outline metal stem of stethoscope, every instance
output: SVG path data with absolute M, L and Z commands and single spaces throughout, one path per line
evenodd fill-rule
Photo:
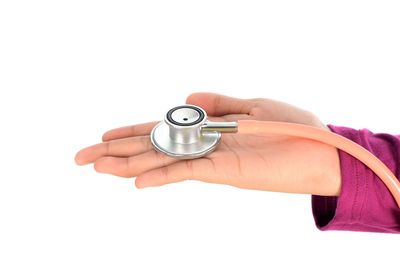
M 238 130 L 238 123 L 236 122 L 218 122 L 206 121 L 202 127 L 201 130 L 204 132 L 217 131 L 223 133 L 236 133 Z

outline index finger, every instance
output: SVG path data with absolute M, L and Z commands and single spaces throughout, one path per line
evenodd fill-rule
M 149 122 L 147 123 L 139 124 L 128 126 L 118 128 L 110 130 L 103 134 L 102 138 L 103 142 L 109 141 L 111 140 L 124 138 L 138 136 L 149 135 L 151 131 L 158 122 Z

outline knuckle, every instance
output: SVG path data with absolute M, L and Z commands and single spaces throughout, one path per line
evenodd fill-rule
M 111 153 L 111 142 L 106 142 L 104 143 L 105 149 L 105 151 L 106 155 L 110 155 Z
M 186 179 L 189 180 L 193 179 L 194 170 L 193 161 L 191 160 L 186 160 L 185 162 L 187 170 L 188 170 L 188 174 L 186 175 L 185 176 Z
M 128 157 L 127 160 L 126 169 L 122 172 L 120 173 L 126 177 L 133 177 L 137 175 L 137 170 L 136 166 L 133 162 L 133 157 Z
M 141 136 L 140 138 L 141 142 L 144 146 L 144 147 L 146 150 L 150 150 L 153 149 L 153 146 L 148 136 Z
M 159 162 L 160 166 L 163 167 L 167 167 L 169 164 L 167 160 L 168 159 L 167 156 L 157 151 L 153 150 L 156 156 L 155 157 L 156 161 Z
M 162 176 L 164 179 L 164 183 L 167 183 L 170 179 L 170 174 L 169 167 L 167 166 L 165 167 L 164 167 L 160 169 L 162 174 Z

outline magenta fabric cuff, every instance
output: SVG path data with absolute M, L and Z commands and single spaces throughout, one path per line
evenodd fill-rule
M 400 210 L 389 191 L 380 179 L 367 167 L 352 156 L 343 151 L 339 151 L 342 181 L 341 191 L 339 197 L 331 197 L 312 195 L 312 208 L 316 226 L 321 230 L 337 230 L 360 231 L 394 233 L 400 233 Z M 360 130 L 329 125 L 330 130 L 347 138 L 366 148 L 386 164 L 398 178 L 400 176 L 400 136 L 385 134 L 375 134 L 366 129 Z

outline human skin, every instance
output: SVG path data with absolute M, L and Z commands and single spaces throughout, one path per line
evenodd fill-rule
M 129 178 L 136 177 L 135 184 L 137 188 L 163 185 L 188 180 L 197 180 L 205 182 L 230 185 L 240 188 L 293 193 L 302 193 L 327 196 L 336 196 L 340 195 L 341 179 L 339 156 L 336 148 L 314 141 L 300 138 L 267 134 L 262 135 L 232 134 L 223 134 L 220 145 L 214 152 L 202 158 L 189 160 L 179 160 L 165 155 L 154 150 L 151 144 L 149 134 L 157 122 L 151 122 L 109 130 L 102 136 L 103 142 L 83 149 L 77 153 L 75 160 L 78 165 L 84 165 L 93 163 L 96 171 Z M 195 93 L 188 97 L 186 103 L 202 107 L 207 113 L 211 121 L 227 121 L 250 120 L 289 122 L 309 125 L 330 131 L 314 114 L 288 104 L 268 99 L 259 98 L 255 99 L 239 99 L 212 93 Z

